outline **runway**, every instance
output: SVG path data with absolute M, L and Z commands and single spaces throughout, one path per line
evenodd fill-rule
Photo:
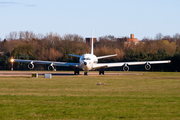
M 64 72 L 60 71 L 53 72 L 51 71 L 0 71 L 0 76 L 27 76 L 31 77 L 33 73 L 38 73 L 39 76 L 44 76 L 44 74 L 52 74 L 52 76 L 84 76 L 84 71 L 80 71 L 80 74 L 78 75 L 74 75 L 74 72 L 72 71 L 69 72 L 69 71 Z M 105 70 L 105 76 L 107 75 L 112 76 L 127 75 L 141 75 L 142 73 L 122 72 L 106 72 Z M 99 76 L 99 72 L 97 71 L 90 71 L 88 74 L 88 76 Z M 103 76 L 102 74 L 101 76 Z

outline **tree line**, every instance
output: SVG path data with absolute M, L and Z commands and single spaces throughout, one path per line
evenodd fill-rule
M 79 59 L 68 55 L 69 54 L 83 55 L 85 53 L 90 53 L 91 46 L 85 42 L 85 40 L 82 36 L 75 34 L 68 34 L 61 36 L 57 34 L 51 33 L 44 35 L 40 34 L 36 34 L 30 31 L 22 31 L 18 32 L 11 32 L 4 40 L 0 41 L 0 70 L 10 70 L 10 64 L 9 59 L 12 57 L 18 59 L 46 60 L 50 61 L 73 62 L 79 62 Z M 104 59 L 102 59 L 98 62 L 110 62 L 133 61 L 139 61 L 162 60 L 167 60 L 167 59 L 172 61 L 172 63 L 167 65 L 154 65 L 152 71 L 180 71 L 179 64 L 180 66 L 180 34 L 176 34 L 172 36 L 164 36 L 160 33 L 155 36 L 155 39 L 149 38 L 144 38 L 135 45 L 133 42 L 125 46 L 125 41 L 119 39 L 111 35 L 103 36 L 98 38 L 98 41 L 94 43 L 94 54 L 97 56 L 107 55 L 114 54 L 119 54 L 115 57 Z M 27 70 L 27 64 L 21 63 L 16 63 L 14 67 L 17 69 Z M 40 70 L 47 69 L 46 66 L 37 66 L 36 69 Z

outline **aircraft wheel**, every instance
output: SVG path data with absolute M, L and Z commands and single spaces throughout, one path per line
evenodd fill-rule
M 104 75 L 104 71 L 102 71 L 103 76 Z
M 84 72 L 84 75 L 88 75 L 88 72 Z
M 100 70 L 99 73 L 99 75 L 103 74 L 104 76 L 104 70 Z
M 79 71 L 77 70 L 75 70 L 74 73 L 75 76 L 76 74 L 79 75 Z

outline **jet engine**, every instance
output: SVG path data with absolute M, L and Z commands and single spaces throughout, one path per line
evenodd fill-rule
M 150 70 L 151 68 L 151 66 L 148 62 L 145 66 L 146 71 L 147 70 Z
M 129 67 L 126 65 L 124 65 L 123 70 L 125 71 L 129 71 Z
M 33 69 L 34 68 L 34 64 L 32 62 L 28 64 L 28 67 L 29 69 Z
M 49 72 L 50 71 L 53 71 L 54 69 L 53 63 L 52 65 L 51 63 L 48 67 Z

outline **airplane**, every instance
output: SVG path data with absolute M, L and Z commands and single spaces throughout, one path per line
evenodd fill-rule
M 79 58 L 79 63 L 72 63 L 64 62 L 46 61 L 32 60 L 14 59 L 13 58 L 9 61 L 13 62 L 11 63 L 16 62 L 29 63 L 28 66 L 29 69 L 33 69 L 34 68 L 34 64 L 48 64 L 48 70 L 54 70 L 55 68 L 55 66 L 61 66 L 70 67 L 74 67 L 74 74 L 77 75 L 75 74 L 79 75 L 79 71 L 81 70 L 85 70 L 84 75 L 88 75 L 88 71 L 93 70 L 99 69 L 99 75 L 104 75 L 104 70 L 105 68 L 114 67 L 123 67 L 124 72 L 125 71 L 129 71 L 129 66 L 132 65 L 145 65 L 145 69 L 148 70 L 152 69 L 151 68 L 151 64 L 161 64 L 168 63 L 172 62 L 170 60 L 154 61 L 143 61 L 129 62 L 125 62 L 107 63 L 98 63 L 99 58 L 100 59 L 117 56 L 117 54 L 102 56 L 100 56 L 98 57 L 93 54 L 93 31 L 92 34 L 91 49 L 91 53 L 90 54 L 88 53 L 81 55 L 83 56 L 71 54 L 68 55 Z

